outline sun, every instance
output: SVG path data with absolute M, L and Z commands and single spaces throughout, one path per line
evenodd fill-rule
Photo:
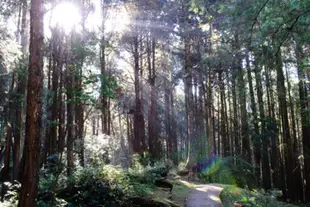
M 48 27 L 53 27 L 58 26 L 62 28 L 66 33 L 69 33 L 73 28 L 77 28 L 80 27 L 81 20 L 82 20 L 80 12 L 78 6 L 71 2 L 62 2 L 53 7 L 50 5 L 48 9 L 48 11 L 45 15 L 44 20 L 44 24 Z
M 68 34 L 74 29 L 80 33 L 82 29 L 82 17 L 81 12 L 77 4 L 71 1 L 63 1 L 55 5 L 46 5 L 46 11 L 44 18 L 45 35 L 50 38 L 51 34 L 50 28 L 61 27 L 66 34 Z M 104 31 L 108 33 L 113 32 L 119 33 L 123 33 L 129 27 L 130 23 L 130 16 L 124 6 L 107 7 L 108 14 L 103 18 L 103 14 L 101 12 L 101 0 L 91 0 L 95 7 L 94 11 L 89 14 L 86 20 L 85 25 L 86 29 L 92 31 L 100 31 L 104 21 Z

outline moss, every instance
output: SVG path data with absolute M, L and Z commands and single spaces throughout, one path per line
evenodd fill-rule
M 224 188 L 220 195 L 220 198 L 224 206 L 224 207 L 228 207 L 233 206 L 235 202 L 247 202 L 249 197 L 249 192 L 243 189 L 239 188 L 235 186 L 228 186 Z

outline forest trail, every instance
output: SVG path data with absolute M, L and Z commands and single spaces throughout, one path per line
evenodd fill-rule
M 221 201 L 219 197 L 221 192 L 226 185 L 216 184 L 205 184 L 203 185 L 197 185 L 193 191 L 187 196 L 186 200 L 185 207 L 221 207 L 222 205 Z

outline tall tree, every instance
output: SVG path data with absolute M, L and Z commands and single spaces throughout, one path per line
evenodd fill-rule
M 147 53 L 148 75 L 148 79 L 150 86 L 150 105 L 148 113 L 148 130 L 149 146 L 149 150 L 153 158 L 158 159 L 160 158 L 159 144 L 158 139 L 158 127 L 157 120 L 158 122 L 157 115 L 157 93 L 155 84 L 156 82 L 156 71 L 155 64 L 156 60 L 155 57 L 155 53 L 156 41 L 154 37 L 152 38 L 148 37 L 146 41 L 147 41 Z
M 43 78 L 43 48 L 44 44 L 43 15 L 43 1 L 39 0 L 31 0 L 30 8 L 30 45 L 29 49 L 30 55 L 29 61 L 28 76 L 27 105 L 26 120 L 26 136 L 23 156 L 25 161 L 23 171 L 22 188 L 21 186 L 19 205 L 21 207 L 35 206 L 35 202 L 38 186 L 39 170 L 40 164 L 39 160 L 40 156 L 42 119 L 42 100 Z

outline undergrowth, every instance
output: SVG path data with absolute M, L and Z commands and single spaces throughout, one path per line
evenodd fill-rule
M 202 162 L 201 165 L 202 166 L 198 175 L 201 182 L 206 183 L 218 183 L 232 185 L 237 185 L 238 187 L 245 188 L 253 189 L 257 187 L 256 184 L 256 179 L 254 174 L 255 168 L 249 163 L 240 157 L 233 157 L 229 156 L 231 157 L 220 158 L 209 161 Z
M 152 164 L 153 166 L 148 165 L 144 167 L 144 163 L 135 163 L 132 168 L 126 169 L 122 169 L 121 167 L 110 165 L 103 165 L 85 168 L 77 167 L 73 172 L 72 176 L 67 177 L 63 167 L 57 175 L 57 171 L 42 169 L 40 174 L 39 185 L 39 190 L 37 198 L 37 207 L 64 206 L 70 206 L 79 207 L 90 206 L 94 207 L 98 206 L 131 206 L 129 201 L 130 201 L 134 198 L 152 199 L 150 197 L 155 188 L 154 182 L 167 167 L 167 162 L 163 161 Z M 2 204 L 0 201 L 0 206 L 16 206 L 18 199 L 18 192 L 20 187 L 15 187 L 9 186 L 5 200 Z
M 295 206 L 287 203 L 281 202 L 277 200 L 278 193 L 277 191 L 265 192 L 263 190 L 259 191 L 257 190 L 253 190 L 251 191 L 240 188 L 233 186 L 229 186 L 224 188 L 220 195 L 220 198 L 222 202 L 224 207 L 229 207 L 236 206 L 238 203 L 240 206 L 253 207 L 297 207 Z

